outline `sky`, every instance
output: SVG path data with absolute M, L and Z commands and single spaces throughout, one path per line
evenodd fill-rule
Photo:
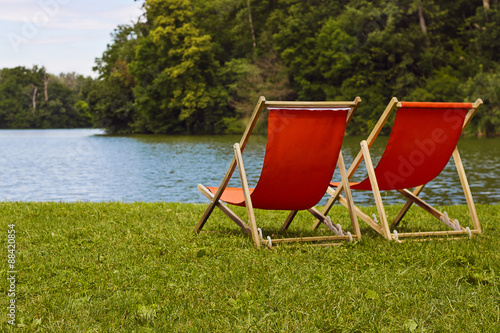
M 75 72 L 87 76 L 97 77 L 97 73 L 93 72 L 92 68 L 95 64 L 95 58 L 101 57 L 106 48 L 107 44 L 111 43 L 111 34 L 118 25 L 135 23 L 142 14 L 141 6 L 144 1 L 122 0 L 0 0 L 0 68 L 10 68 L 20 66 L 31 68 L 35 65 L 44 66 L 48 73 L 55 74 Z

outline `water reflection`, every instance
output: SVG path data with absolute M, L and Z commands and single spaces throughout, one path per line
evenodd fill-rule
M 0 199 L 14 201 L 126 201 L 208 202 L 197 190 L 195 186 L 199 183 L 216 186 L 220 183 L 233 155 L 232 143 L 239 141 L 240 136 L 149 136 L 143 135 L 115 137 L 97 135 L 103 132 L 99 130 L 79 130 L 0 130 L 0 139 L 3 153 L 0 157 Z M 459 147 L 475 201 L 479 203 L 498 203 L 500 198 L 499 187 L 500 139 L 461 138 Z M 464 204 L 465 200 L 454 165 L 451 161 L 442 173 L 426 187 L 422 197 L 434 204 Z M 244 153 L 244 160 L 250 185 L 255 185 L 261 170 L 265 146 L 265 137 L 253 135 Z M 346 137 L 343 151 L 348 167 L 358 152 L 361 137 Z M 365 205 L 374 205 L 370 192 L 355 191 L 354 198 L 357 203 Z M 372 155 L 376 161 L 385 147 L 386 138 L 378 138 L 372 149 Z M 384 200 L 388 203 L 401 203 L 405 201 L 398 195 L 383 192 Z M 237 171 L 230 182 L 230 186 L 240 186 Z M 364 162 L 357 173 L 359 181 L 364 177 Z M 333 179 L 339 180 L 338 170 Z

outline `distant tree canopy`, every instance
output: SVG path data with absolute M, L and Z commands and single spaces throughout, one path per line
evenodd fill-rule
M 113 133 L 233 133 L 241 131 L 259 95 L 278 100 L 350 100 L 361 95 L 363 102 L 349 128 L 350 133 L 362 134 L 371 129 L 391 97 L 395 96 L 402 100 L 439 101 L 474 101 L 480 97 L 486 102 L 470 127 L 470 134 L 484 135 L 500 133 L 500 11 L 497 0 L 484 1 L 406 0 L 383 1 L 353 0 L 145 0 L 144 15 L 135 25 L 117 27 L 110 44 L 95 68 L 100 74 L 89 94 L 88 103 L 95 123 Z
M 95 71 L 100 75 L 81 90 L 81 103 L 76 108 L 80 115 L 90 113 L 94 126 L 105 128 L 110 133 L 241 133 L 259 95 L 271 100 L 351 100 L 360 95 L 363 102 L 348 129 L 351 134 L 365 134 L 371 129 L 391 97 L 395 96 L 400 100 L 439 101 L 474 101 L 481 97 L 485 103 L 469 127 L 469 134 L 494 135 L 500 133 L 500 10 L 498 0 L 383 0 L 307 0 L 145 0 L 144 15 L 134 24 L 117 27 L 105 52 L 96 61 Z M 46 102 L 42 98 L 34 109 L 30 99 L 36 86 L 38 96 L 43 96 L 43 76 L 37 68 L 31 75 L 39 77 L 34 81 L 18 81 L 16 86 L 1 84 L 0 121 L 10 126 L 23 126 L 34 119 L 31 110 L 39 108 L 40 114 L 35 124 L 43 123 L 42 110 L 56 112 L 55 100 Z M 25 105 L 18 110 L 14 107 L 21 99 Z M 56 90 L 56 79 L 49 83 Z M 12 108 L 6 114 L 4 105 Z
M 56 76 L 48 73 L 42 68 L 36 66 L 31 69 L 21 67 L 0 69 L 0 128 L 5 129 L 52 128 L 63 128 L 92 127 L 92 121 L 88 106 L 83 97 L 85 86 L 89 86 L 92 79 L 73 73 Z

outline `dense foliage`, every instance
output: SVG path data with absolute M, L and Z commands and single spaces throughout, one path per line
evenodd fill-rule
M 31 69 L 21 67 L 0 69 L 0 128 L 5 129 L 10 128 L 14 129 L 29 128 L 63 128 L 90 127 L 92 124 L 88 106 L 84 99 L 85 87 L 90 86 L 91 78 L 85 78 L 75 73 L 55 75 L 46 73 L 45 67 L 39 68 L 35 66 Z
M 364 134 L 371 129 L 391 97 L 396 96 L 400 100 L 439 101 L 474 101 L 480 97 L 485 103 L 469 127 L 469 133 L 482 136 L 500 134 L 500 22 L 500 8 L 497 0 L 457 0 L 452 2 L 443 0 L 338 0 L 146 0 L 143 5 L 144 13 L 135 24 L 119 26 L 112 35 L 112 40 L 94 68 L 100 77 L 91 81 L 81 93 L 95 126 L 105 128 L 110 133 L 240 133 L 259 96 L 263 95 L 269 100 L 350 100 L 359 95 L 364 102 L 349 127 L 351 133 Z M 35 119 L 30 113 L 30 94 L 35 85 L 41 91 L 41 84 L 25 81 L 14 87 L 2 85 L 4 90 L 14 89 L 19 97 L 9 97 L 9 92 L 2 91 L 0 107 L 2 126 L 24 126 Z M 17 111 L 11 100 L 24 99 L 23 112 Z M 5 113 L 18 115 L 11 120 Z M 37 107 L 44 108 L 43 101 Z
M 470 133 L 483 136 L 500 132 L 500 64 L 497 55 L 500 50 L 500 10 L 497 0 L 484 1 L 406 0 L 382 1 L 352 0 L 335 1 L 313 0 L 145 0 L 144 15 L 135 25 L 117 27 L 112 42 L 97 63 L 96 69 L 100 75 L 89 95 L 89 105 L 97 126 L 103 126 L 113 133 L 232 133 L 241 131 L 259 95 L 264 95 L 267 99 L 308 100 L 350 100 L 361 95 L 363 103 L 349 129 L 353 133 L 367 133 L 392 96 L 402 100 L 441 101 L 474 101 L 480 97 L 486 102 L 470 127 Z

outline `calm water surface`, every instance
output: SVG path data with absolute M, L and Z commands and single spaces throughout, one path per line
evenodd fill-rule
M 69 130 L 0 130 L 0 139 L 2 150 L 0 157 L 0 200 L 17 201 L 62 201 L 66 202 L 83 201 L 130 201 L 207 202 L 206 198 L 196 190 L 197 183 L 214 186 L 219 184 L 233 156 L 232 144 L 239 141 L 240 136 L 131 136 L 121 137 L 99 136 L 104 132 L 94 129 L 73 129 Z M 500 199 L 500 139 L 461 138 L 459 147 L 475 202 L 480 203 L 498 203 Z M 465 204 L 463 193 L 453 162 L 450 162 L 442 174 L 427 186 L 422 197 L 434 204 Z M 244 161 L 250 183 L 255 184 L 261 169 L 265 145 L 265 137 L 253 137 L 244 153 Z M 360 137 L 346 137 L 343 150 L 348 167 L 359 150 Z M 357 191 L 353 195 L 358 204 L 374 205 L 370 192 Z M 372 156 L 376 159 L 383 149 L 387 138 L 379 138 L 374 147 Z M 384 192 L 384 200 L 388 203 L 401 203 L 405 201 L 399 196 Z M 239 178 L 236 172 L 229 186 L 239 186 Z M 337 170 L 333 179 L 339 179 Z

